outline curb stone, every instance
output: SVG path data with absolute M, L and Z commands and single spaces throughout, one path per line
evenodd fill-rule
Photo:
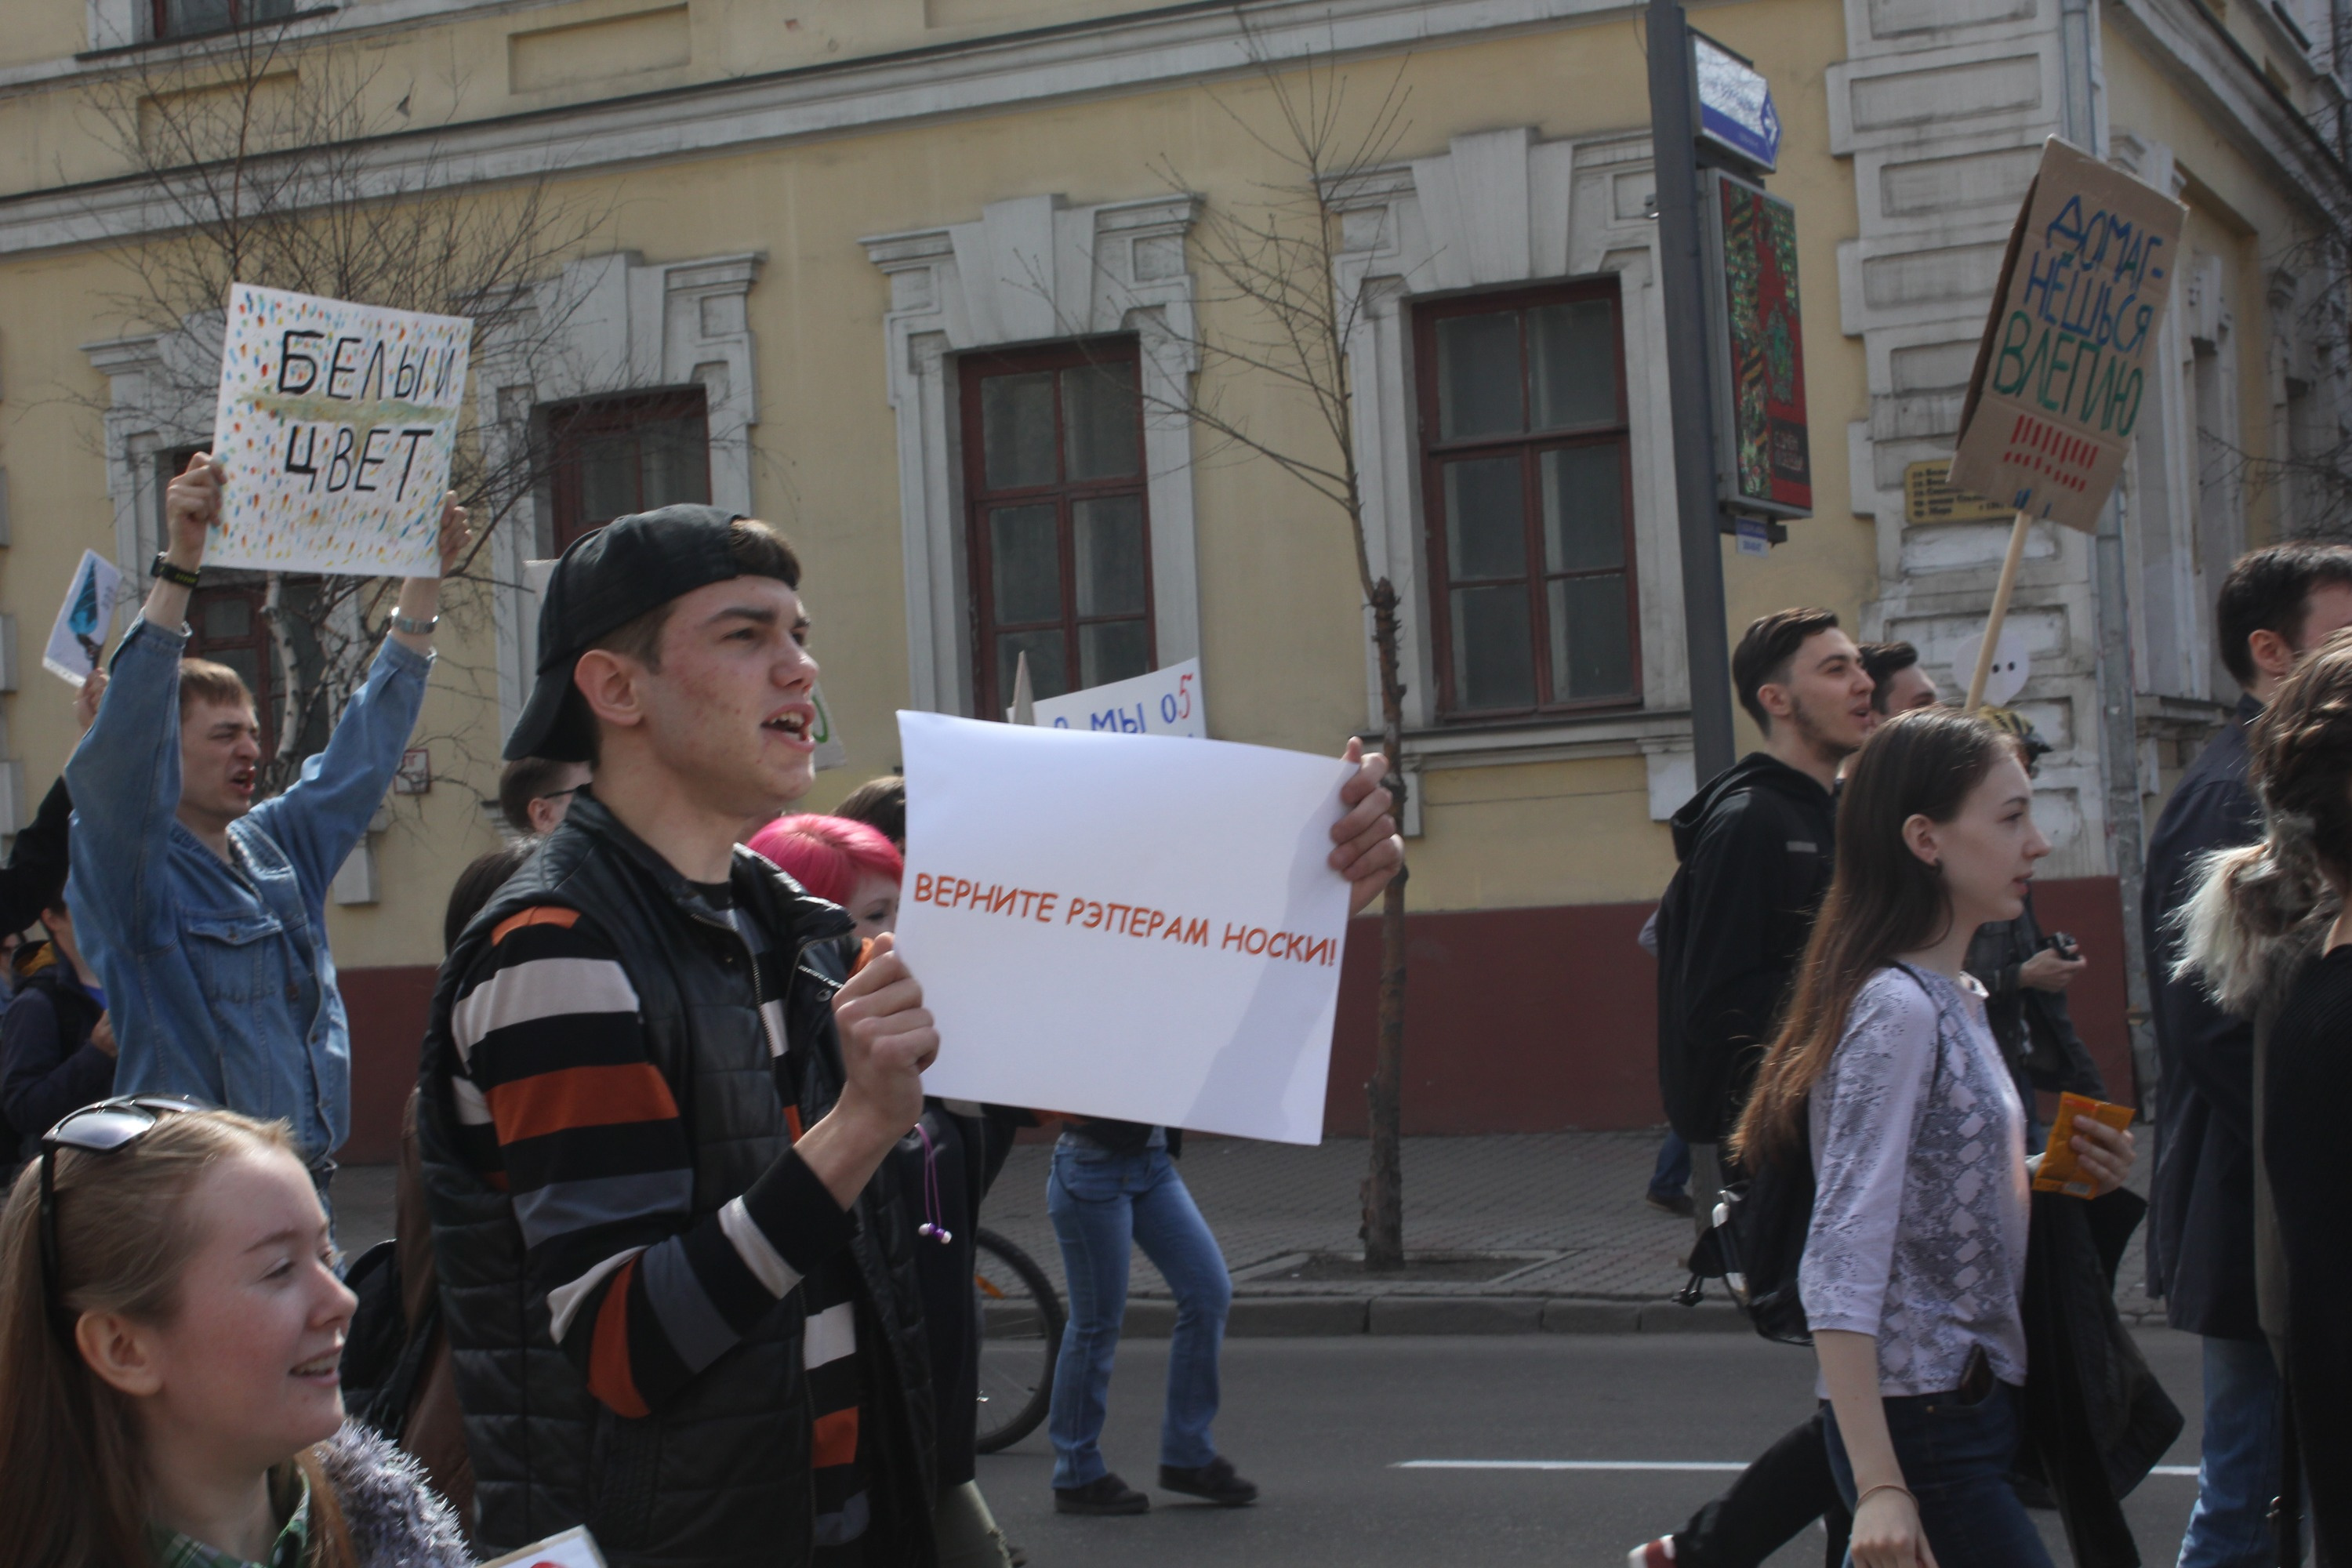
M 1527 1333 L 1606 1334 L 1743 1333 L 1750 1331 L 1746 1318 L 1727 1302 L 1685 1308 L 1669 1300 L 1456 1296 L 1433 1297 L 1381 1296 L 1242 1297 L 1233 1300 L 1225 1331 L 1227 1338 L 1323 1337 L 1358 1335 L 1492 1335 Z M 1146 1297 L 1129 1300 L 1122 1328 L 1123 1338 L 1164 1339 L 1171 1335 L 1175 1313 L 1172 1300 Z

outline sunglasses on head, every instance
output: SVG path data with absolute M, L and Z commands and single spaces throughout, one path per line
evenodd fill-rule
M 56 1152 L 65 1148 L 95 1154 L 109 1153 L 129 1145 L 172 1114 L 211 1109 L 199 1100 L 171 1095 L 136 1095 L 112 1098 L 75 1110 L 52 1127 L 40 1140 L 40 1247 L 45 1295 L 53 1321 L 67 1338 L 72 1337 L 60 1293 L 60 1268 L 54 1171 Z

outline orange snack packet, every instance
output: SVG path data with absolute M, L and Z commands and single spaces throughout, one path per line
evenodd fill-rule
M 2088 1118 L 2119 1131 L 2128 1128 L 2136 1114 L 2130 1107 L 2098 1100 L 2070 1092 L 2063 1093 L 2043 1158 L 2032 1184 L 2033 1190 L 2057 1192 L 2086 1199 L 2095 1194 L 2095 1185 L 2081 1170 L 2072 1142 L 2076 1118 Z

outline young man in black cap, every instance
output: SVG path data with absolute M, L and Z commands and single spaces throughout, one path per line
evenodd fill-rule
M 419 1121 L 445 1306 L 476 1477 L 480 1543 L 501 1552 L 584 1521 L 613 1565 L 929 1563 L 931 1405 L 912 1260 L 915 1235 L 884 1157 L 922 1113 L 921 1073 L 940 1046 L 919 984 L 884 936 L 845 984 L 833 954 L 849 920 L 734 845 L 813 783 L 814 681 L 796 557 L 772 529 L 705 506 L 676 506 L 618 520 L 566 551 L 542 605 L 537 687 L 506 751 L 596 764 L 563 823 L 472 922 L 443 967 L 425 1041 Z M 1349 784 L 1332 864 L 1368 902 L 1402 859 L 1374 760 Z

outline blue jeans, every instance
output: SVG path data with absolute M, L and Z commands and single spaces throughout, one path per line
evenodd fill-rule
M 1649 1195 L 1664 1198 L 1683 1194 L 1689 1185 L 1692 1171 L 1689 1147 L 1680 1135 L 1669 1129 L 1661 1145 L 1648 1188 Z
M 2278 1373 L 2266 1342 L 2202 1337 L 2204 1409 L 2198 1497 L 2179 1551 L 2179 1568 L 2260 1568 L 2275 1560 L 2267 1513 L 2279 1488 L 2281 1468 Z
M 1891 1442 L 1906 1487 L 1916 1500 L 1923 1528 L 1940 1568 L 2053 1568 L 2051 1557 L 2009 1479 L 2021 1439 L 2022 1390 L 1996 1381 L 1992 1393 L 1974 1405 L 1963 1404 L 1956 1392 L 1884 1399 Z M 1825 1412 L 1830 1462 L 1841 1496 L 1850 1510 L 1856 1504 L 1856 1485 L 1832 1409 Z
M 1160 1149 L 1124 1155 L 1089 1148 L 1056 1148 L 1048 1185 L 1048 1210 L 1060 1245 L 1071 1301 L 1054 1382 L 1048 1431 L 1056 1457 L 1051 1485 L 1064 1489 L 1086 1486 L 1108 1472 L 1098 1447 L 1127 1295 L 1131 1245 L 1139 1245 L 1168 1281 L 1177 1300 L 1160 1445 L 1161 1465 L 1202 1467 L 1216 1456 L 1210 1430 L 1219 1405 L 1219 1354 L 1231 1297 L 1231 1282 L 1220 1251 L 1169 1155 Z

